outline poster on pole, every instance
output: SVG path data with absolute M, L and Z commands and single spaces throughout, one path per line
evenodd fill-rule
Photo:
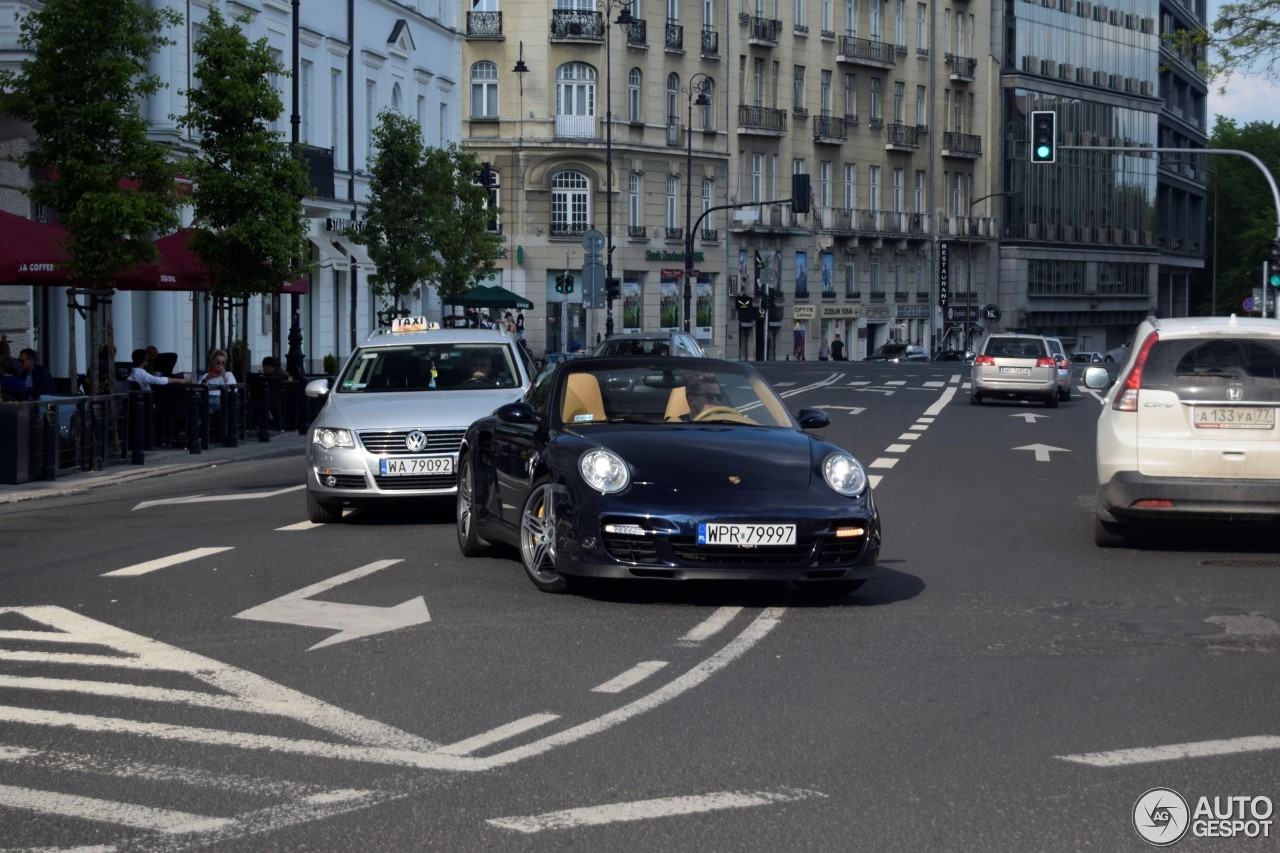
M 709 342 L 713 339 L 713 300 L 712 285 L 709 279 L 703 278 L 697 281 L 694 286 L 694 333 L 697 340 Z
M 659 331 L 673 331 L 679 329 L 680 306 L 679 285 L 679 280 L 668 276 L 665 270 L 660 281 L 659 298 Z
M 643 308 L 642 291 L 640 283 L 635 280 L 628 280 L 621 283 L 622 311 L 622 332 L 640 332 L 643 328 Z

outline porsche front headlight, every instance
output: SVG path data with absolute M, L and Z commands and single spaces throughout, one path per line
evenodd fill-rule
M 355 447 L 352 433 L 347 429 L 321 428 L 314 429 L 313 436 L 313 442 L 326 450 L 336 447 Z
M 862 492 L 867 484 L 867 478 L 864 470 L 860 464 L 853 456 L 842 453 L 835 453 L 826 457 L 823 462 L 823 474 L 828 485 L 834 490 L 843 495 L 854 496 Z
M 621 491 L 629 485 L 630 476 L 628 467 L 621 457 L 609 450 L 601 448 L 588 451 L 579 458 L 579 470 L 585 482 L 592 488 L 604 494 L 613 494 Z

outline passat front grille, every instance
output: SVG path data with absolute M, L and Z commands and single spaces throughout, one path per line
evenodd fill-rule
M 421 475 L 411 476 L 378 476 L 374 478 L 378 488 L 387 491 L 426 490 L 435 489 L 451 489 L 456 487 L 457 480 L 455 474 L 444 474 Z
M 427 437 L 427 445 L 424 449 L 411 451 L 405 443 L 412 430 L 378 431 L 363 431 L 358 433 L 360 441 L 366 450 L 377 455 L 416 455 L 458 453 L 465 433 L 465 429 L 451 429 L 447 430 L 421 430 Z

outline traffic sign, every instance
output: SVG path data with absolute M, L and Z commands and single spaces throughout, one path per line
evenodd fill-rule
M 1250 296 L 1245 298 L 1242 303 L 1243 310 L 1248 313 L 1253 313 L 1257 307 L 1254 297 Z
M 989 303 L 982 308 L 982 319 L 991 322 L 998 321 L 1001 317 L 1001 312 L 998 306 Z

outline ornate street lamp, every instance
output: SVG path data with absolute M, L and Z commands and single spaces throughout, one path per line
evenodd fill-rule
M 709 75 L 700 72 L 691 77 L 688 87 L 682 90 L 689 96 L 687 126 L 686 200 L 684 273 L 683 294 L 683 331 L 689 334 L 691 327 L 690 321 L 694 254 L 693 256 L 694 238 L 691 211 L 691 197 L 693 180 L 692 139 L 692 115 L 694 106 L 709 107 L 711 102 L 708 94 L 712 87 L 713 80 Z
M 972 265 L 972 255 L 973 235 L 968 233 L 968 239 L 966 243 L 967 252 L 966 267 L 966 307 L 964 323 L 963 346 L 964 351 L 968 352 L 971 348 L 972 320 L 972 286 L 973 282 Z M 968 225 L 972 227 L 972 209 L 978 203 L 994 197 L 1004 197 L 1018 194 L 1012 191 L 1002 191 L 983 196 L 973 200 L 969 204 L 970 215 Z
M 606 299 L 607 305 L 606 336 L 611 336 L 614 332 L 613 304 L 614 298 L 611 286 L 614 277 L 612 256 L 614 251 L 612 223 L 613 200 L 612 183 L 613 174 L 612 157 L 612 131 L 611 80 L 612 72 L 611 49 L 611 28 L 608 19 L 615 7 L 621 8 L 615 23 L 627 29 L 634 22 L 630 10 L 630 3 L 619 0 L 596 0 L 605 12 L 606 81 L 606 247 Z

